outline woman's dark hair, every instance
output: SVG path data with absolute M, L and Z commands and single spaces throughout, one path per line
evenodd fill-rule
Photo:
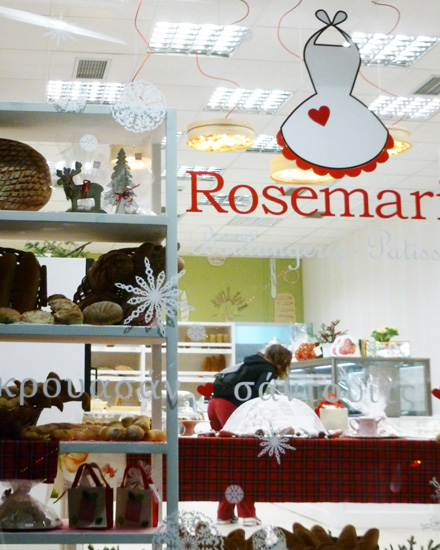
M 282 378 L 286 378 L 289 370 L 292 359 L 292 352 L 284 346 L 279 344 L 273 344 L 268 347 L 264 352 L 264 357 L 270 362 L 274 365 L 277 371 L 277 377 Z

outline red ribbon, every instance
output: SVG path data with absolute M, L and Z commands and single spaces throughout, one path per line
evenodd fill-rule
M 83 180 L 82 191 L 82 198 L 86 198 L 86 196 L 88 192 L 91 181 L 86 179 L 87 180 Z
M 125 199 L 129 203 L 133 202 L 133 198 L 131 197 L 129 192 L 138 187 L 140 184 L 137 185 L 131 188 L 127 188 L 121 193 L 115 193 L 115 194 L 117 198 L 115 202 L 115 205 L 119 203 L 121 199 Z

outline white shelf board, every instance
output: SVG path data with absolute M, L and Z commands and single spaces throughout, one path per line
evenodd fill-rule
M 120 341 L 130 339 L 130 343 L 144 343 L 147 341 L 151 344 L 161 344 L 164 340 L 156 328 L 118 325 L 106 326 L 84 325 L 56 325 L 24 323 L 16 323 L 12 324 L 0 324 L 0 341 L 33 342 L 70 343 L 102 343 Z
M 59 529 L 47 531 L 26 531 L 12 532 L 0 531 L 0 539 L 3 544 L 16 544 L 20 545 L 27 544 L 82 544 L 87 545 L 91 543 L 108 543 L 112 545 L 126 543 L 135 543 L 139 544 L 152 542 L 156 529 L 125 530 L 114 528 L 105 530 L 90 529 L 86 530 L 68 529 L 68 520 L 63 520 L 63 527 Z
M 15 211 L 1 210 L 0 215 L 0 238 L 7 241 L 16 240 L 23 240 L 28 241 L 30 237 L 35 240 L 77 241 L 82 242 L 86 241 L 118 243 L 150 242 L 159 243 L 163 241 L 166 235 L 166 229 L 169 221 L 167 216 L 153 216 L 89 213 L 67 212 L 49 212 Z
M 59 444 L 59 449 L 61 453 L 69 453 L 73 452 L 84 453 L 125 454 L 166 454 L 168 451 L 168 443 L 140 442 L 120 441 L 122 442 L 110 441 L 61 441 Z

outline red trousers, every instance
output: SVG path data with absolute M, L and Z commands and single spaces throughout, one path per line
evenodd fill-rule
M 253 500 L 245 496 L 237 504 L 229 502 L 224 496 L 219 503 L 217 514 L 218 520 L 225 521 L 232 519 L 234 515 L 235 506 L 237 506 L 237 513 L 239 518 L 251 518 L 256 517 L 255 506 Z M 209 401 L 207 410 L 208 416 L 212 429 L 216 431 L 220 431 L 228 419 L 237 407 L 227 400 L 219 398 L 213 398 Z

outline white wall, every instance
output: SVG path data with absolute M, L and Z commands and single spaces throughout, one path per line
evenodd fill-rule
M 432 387 L 440 387 L 440 333 L 439 329 L 440 299 L 440 221 L 435 218 L 440 214 L 433 211 L 426 214 L 428 220 L 377 220 L 329 247 L 327 251 L 333 257 L 305 259 L 303 263 L 305 314 L 305 321 L 313 323 L 315 332 L 322 323 L 337 319 L 341 320 L 340 329 L 348 329 L 350 334 L 356 338 L 369 338 L 372 330 L 381 326 L 397 326 L 399 331 L 398 339 L 411 341 L 411 357 L 431 359 L 431 377 Z M 433 414 L 440 414 L 440 401 L 433 397 Z

